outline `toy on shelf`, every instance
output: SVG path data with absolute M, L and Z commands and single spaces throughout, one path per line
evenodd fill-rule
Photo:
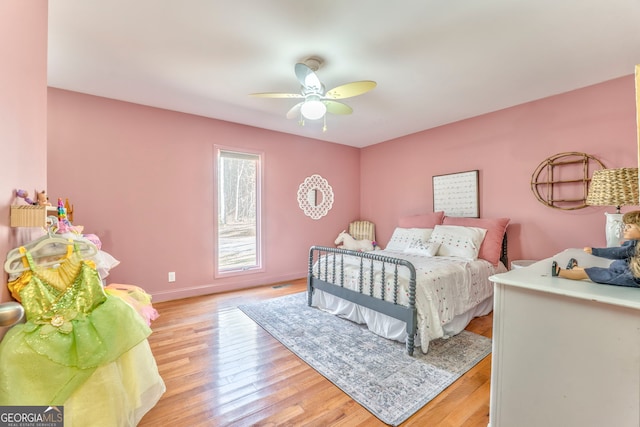
M 51 209 L 50 205 L 47 201 L 46 191 L 38 192 L 36 191 L 37 196 L 36 200 L 31 199 L 28 192 L 21 189 L 16 189 L 16 197 L 24 199 L 27 204 L 25 205 L 16 204 L 11 206 L 11 216 L 10 227 L 45 227 L 47 222 L 47 209 Z
M 68 219 L 71 222 L 73 222 L 73 213 L 74 209 L 72 203 L 71 205 L 68 198 L 66 198 L 65 201 L 64 205 Z
M 45 190 L 40 192 L 36 192 L 36 200 L 31 199 L 28 192 L 26 190 L 18 189 L 16 192 L 16 196 L 25 200 L 29 205 L 46 206 L 51 206 L 48 200 L 48 197 Z
M 68 232 L 77 232 L 73 226 L 67 217 L 67 211 L 62 200 L 62 198 L 58 198 L 57 208 L 58 224 L 58 228 L 56 232 L 60 234 Z
M 51 206 L 51 202 L 49 204 L 48 197 L 45 190 L 36 193 L 37 197 L 37 205 L 42 206 Z
M 73 221 L 73 205 L 70 204 L 68 198 L 63 205 L 62 199 L 58 199 L 58 205 L 57 209 L 49 203 L 46 191 L 36 191 L 36 200 L 29 197 L 29 192 L 22 189 L 15 189 L 16 198 L 22 199 L 28 204 L 24 205 L 18 204 L 11 205 L 11 227 L 44 227 L 50 230 L 57 230 L 58 233 L 71 232 L 81 233 L 82 228 L 78 226 L 72 226 L 71 221 Z M 57 211 L 54 217 L 52 211 Z M 55 218 L 55 224 L 51 220 Z M 49 216 L 50 211 L 52 216 Z
M 29 204 L 30 205 L 37 205 L 37 202 L 32 199 L 29 197 L 29 193 L 26 191 L 21 189 L 17 189 L 16 192 L 16 196 L 25 200 L 25 202 Z

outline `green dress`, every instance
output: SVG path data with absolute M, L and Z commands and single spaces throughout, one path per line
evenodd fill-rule
M 97 396 L 111 395 L 112 389 L 123 395 L 119 401 L 125 401 L 149 391 L 151 381 L 156 390 L 147 405 L 146 411 L 157 401 L 164 388 L 146 339 L 151 331 L 136 311 L 121 299 L 105 293 L 99 276 L 92 263 L 84 261 L 76 251 L 56 268 L 37 267 L 29 252 L 25 252 L 29 267 L 21 279 L 26 282 L 18 292 L 25 310 L 26 323 L 16 325 L 9 330 L 0 344 L 0 405 L 64 405 L 78 389 L 83 388 L 85 398 L 95 392 Z M 123 355 L 129 365 L 147 366 L 157 376 L 142 387 L 131 376 L 134 372 L 124 378 L 121 368 L 108 365 L 117 363 Z M 100 402 L 85 402 L 90 408 L 79 408 L 80 412 L 95 413 Z M 103 411 L 122 410 L 126 408 L 114 408 L 106 404 Z M 97 370 L 101 370 L 95 381 L 88 381 Z M 65 406 L 65 417 L 72 416 Z M 89 392 L 88 388 L 99 388 Z

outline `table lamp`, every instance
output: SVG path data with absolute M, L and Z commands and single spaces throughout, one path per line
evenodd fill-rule
M 639 205 L 638 182 L 638 168 L 621 168 L 617 169 L 603 169 L 594 171 L 589 187 L 586 202 L 587 205 L 598 206 L 616 206 L 616 214 L 609 213 L 605 213 L 607 218 L 605 231 L 606 237 L 607 247 L 611 247 L 620 246 L 623 234 L 624 228 L 620 211 L 620 206 Z

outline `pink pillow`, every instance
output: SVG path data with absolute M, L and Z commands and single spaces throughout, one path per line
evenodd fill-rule
M 442 223 L 445 225 L 452 225 L 483 228 L 487 230 L 486 236 L 483 241 L 478 254 L 478 258 L 484 259 L 495 265 L 499 263 L 502 247 L 503 237 L 511 218 L 497 218 L 493 219 L 483 218 L 451 217 L 445 217 Z
M 437 225 L 441 225 L 444 217 L 444 211 L 433 212 L 433 213 L 403 217 L 399 218 L 398 227 L 405 228 L 429 228 L 433 229 Z

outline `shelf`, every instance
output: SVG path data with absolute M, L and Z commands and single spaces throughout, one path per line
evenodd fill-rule
M 57 212 L 57 208 L 50 206 L 28 205 L 11 205 L 10 217 L 10 227 L 46 227 L 47 217 L 47 212 Z

